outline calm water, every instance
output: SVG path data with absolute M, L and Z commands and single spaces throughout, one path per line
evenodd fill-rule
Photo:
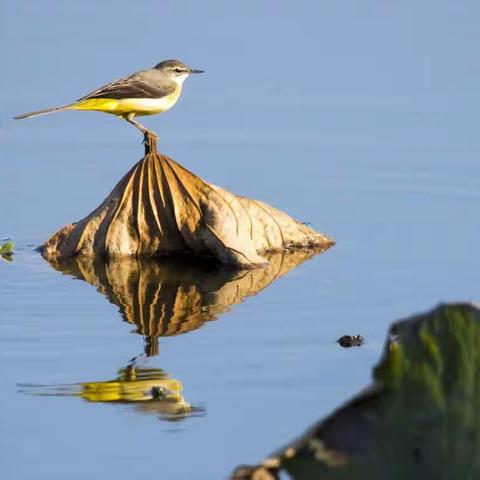
M 12 264 L 0 260 L 0 310 L 1 372 L 0 455 L 3 479 L 81 479 L 95 472 L 95 478 L 139 478 L 156 474 L 169 479 L 224 479 L 237 464 L 255 462 L 295 436 L 369 382 L 370 368 L 379 356 L 390 322 L 445 300 L 477 300 L 480 277 L 478 206 L 480 199 L 480 139 L 477 126 L 479 62 L 477 52 L 479 6 L 474 2 L 406 2 L 392 7 L 373 0 L 347 6 L 310 1 L 296 7 L 289 2 L 249 2 L 234 6 L 228 2 L 125 2 L 61 2 L 37 1 L 3 2 L 1 32 L 3 48 L 0 193 L 0 238 L 11 237 L 18 248 Z M 257 294 L 252 289 L 233 306 L 220 298 L 216 318 L 187 333 L 159 338 L 158 353 L 141 366 L 182 382 L 184 400 L 195 407 L 195 413 L 172 423 L 162 411 L 137 408 L 138 404 L 88 402 L 78 396 L 29 396 L 20 385 L 65 385 L 114 380 L 145 347 L 137 325 L 128 324 L 120 305 L 95 282 L 55 270 L 33 250 L 58 228 L 85 215 L 100 203 L 121 176 L 141 155 L 140 137 L 134 129 L 116 119 L 95 113 L 67 113 L 20 122 L 10 120 L 14 114 L 71 101 L 97 86 L 168 57 L 178 57 L 208 73 L 188 81 L 178 106 L 165 115 L 144 120 L 161 135 L 160 149 L 202 177 L 235 192 L 267 201 L 336 239 L 338 245 L 286 274 Z M 359 333 L 367 339 L 364 348 L 343 350 L 334 342 L 340 335 Z M 197 285 L 188 273 L 174 285 Z M 150 287 L 165 278 L 149 276 Z M 220 286 L 204 291 L 210 298 Z

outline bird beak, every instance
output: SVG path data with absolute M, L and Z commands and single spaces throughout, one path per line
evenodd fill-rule
M 193 74 L 197 74 L 204 73 L 204 71 L 202 70 L 194 69 L 190 69 L 190 72 L 188 73 Z

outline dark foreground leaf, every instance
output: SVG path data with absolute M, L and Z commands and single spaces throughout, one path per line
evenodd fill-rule
M 382 358 L 374 370 L 374 382 L 370 387 L 324 420 L 315 425 L 300 438 L 265 461 L 262 466 L 257 468 L 237 470 L 233 478 L 252 479 L 259 468 L 266 469 L 275 474 L 281 471 L 286 472 L 294 479 L 346 479 L 480 479 L 480 309 L 470 304 L 442 305 L 431 312 L 392 324 Z

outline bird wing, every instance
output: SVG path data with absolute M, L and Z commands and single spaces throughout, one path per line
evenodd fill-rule
M 145 76 L 137 73 L 133 75 L 116 80 L 93 91 L 78 100 L 79 101 L 98 98 L 120 99 L 131 98 L 147 98 L 158 99 L 171 94 L 175 91 L 175 85 L 170 83 L 166 84 L 159 84 L 156 82 L 147 81 Z

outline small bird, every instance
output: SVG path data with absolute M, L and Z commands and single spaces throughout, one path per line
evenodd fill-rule
M 142 70 L 129 76 L 119 79 L 97 89 L 73 103 L 65 105 L 32 112 L 16 116 L 15 120 L 39 116 L 50 113 L 71 110 L 83 110 L 98 111 L 116 115 L 137 127 L 143 134 L 152 133 L 135 119 L 136 116 L 152 115 L 165 112 L 175 105 L 181 93 L 184 81 L 192 74 L 203 73 L 203 70 L 192 69 L 179 60 L 167 60 L 161 62 L 151 69 Z

